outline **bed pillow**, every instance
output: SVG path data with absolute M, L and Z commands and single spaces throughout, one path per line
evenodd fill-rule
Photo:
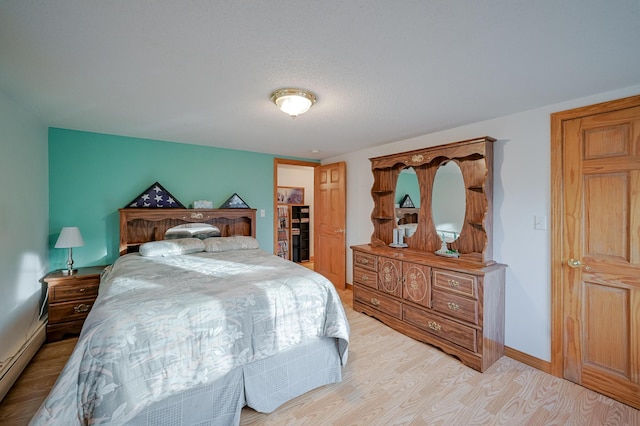
M 140 256 L 150 257 L 153 256 L 161 256 L 165 257 L 169 256 L 193 253 L 204 251 L 205 247 L 203 240 L 196 238 L 181 238 L 175 239 L 150 242 L 142 244 L 139 249 Z
M 234 236 L 230 237 L 208 238 L 204 240 L 205 250 L 207 252 L 220 252 L 237 250 L 258 249 L 259 245 L 258 241 L 254 238 L 249 236 Z
M 190 237 L 202 239 L 221 236 L 221 232 L 218 227 L 205 223 L 191 223 L 187 224 L 184 224 L 173 227 L 166 231 L 164 238 L 166 240 L 171 239 L 186 238 Z

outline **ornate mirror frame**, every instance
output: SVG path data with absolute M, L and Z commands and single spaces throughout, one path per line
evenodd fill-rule
M 492 259 L 493 211 L 492 207 L 493 185 L 493 138 L 486 136 L 478 138 L 378 157 L 370 158 L 374 182 L 371 190 L 374 206 L 371 216 L 374 229 L 371 239 L 371 246 L 387 246 L 392 242 L 394 229 L 396 225 L 395 202 L 395 189 L 400 171 L 409 166 L 413 167 L 417 175 L 420 188 L 420 201 L 419 222 L 415 233 L 405 240 L 409 248 L 433 253 L 441 247 L 441 240 L 436 231 L 432 213 L 432 190 L 436 171 L 443 162 L 455 161 L 461 170 L 465 188 L 466 204 L 464 224 L 457 240 L 448 244 L 450 249 L 457 250 L 460 254 L 460 259 L 478 262 L 486 265 L 495 263 Z

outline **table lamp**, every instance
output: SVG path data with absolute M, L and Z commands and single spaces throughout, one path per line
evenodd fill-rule
M 82 236 L 78 227 L 63 227 L 61 231 L 54 247 L 57 248 L 68 248 L 67 269 L 62 271 L 63 275 L 72 275 L 78 269 L 74 270 L 73 267 L 72 248 L 83 246 L 84 242 Z

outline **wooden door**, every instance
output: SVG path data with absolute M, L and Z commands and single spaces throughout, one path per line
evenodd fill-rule
M 562 377 L 640 409 L 640 96 L 553 115 L 553 129 L 561 145 L 554 150 L 561 161 L 557 164 L 560 168 L 554 187 L 554 224 L 560 228 L 553 234 L 562 239 L 554 243 L 553 263 L 561 304 L 561 336 L 555 336 L 554 351 L 561 350 L 561 361 L 552 359 L 552 368 L 562 369 Z
M 315 205 L 314 213 L 315 227 L 314 250 L 314 267 L 315 271 L 325 276 L 339 289 L 345 289 L 346 257 L 346 175 L 346 162 L 340 162 L 331 164 L 315 167 Z

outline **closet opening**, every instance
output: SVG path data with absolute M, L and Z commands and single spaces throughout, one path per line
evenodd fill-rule
M 314 181 L 315 169 L 320 163 L 274 158 L 274 254 L 298 263 L 313 270 L 314 250 Z

